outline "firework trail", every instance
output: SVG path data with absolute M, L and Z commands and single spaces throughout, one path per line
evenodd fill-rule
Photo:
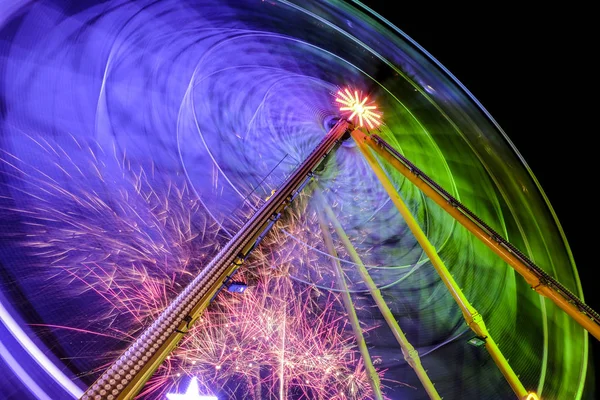
M 63 320 L 38 326 L 41 330 L 73 340 L 94 332 L 106 342 L 113 338 L 109 351 L 97 342 L 86 359 L 85 369 L 98 371 L 119 352 L 124 345 L 159 314 L 194 275 L 219 248 L 225 239 L 219 235 L 219 227 L 208 218 L 201 204 L 190 192 L 185 182 L 166 181 L 151 167 L 149 171 L 134 166 L 114 148 L 107 154 L 98 144 L 84 145 L 74 138 L 70 150 L 41 138 L 30 137 L 31 144 L 37 148 L 43 169 L 4 152 L 0 158 L 4 176 L 12 179 L 12 184 L 3 184 L 2 213 L 11 216 L 18 215 L 22 229 L 4 238 L 32 261 L 27 269 L 19 271 L 20 278 L 37 285 L 40 298 L 47 296 L 50 303 L 56 301 L 58 307 L 77 307 L 70 302 L 83 301 L 87 304 L 80 314 L 75 312 L 61 314 Z M 81 162 L 82 154 L 86 154 L 85 162 Z
M 135 336 L 159 314 L 193 277 L 195 272 L 215 254 L 226 239 L 184 182 L 164 181 L 151 165 L 149 171 L 134 166 L 114 148 L 106 153 L 97 143 L 83 144 L 74 139 L 70 149 L 41 138 L 29 137 L 44 159 L 43 169 L 3 151 L 0 161 L 3 175 L 11 177 L 13 184 L 4 184 L 2 211 L 21 218 L 22 231 L 14 232 L 10 240 L 36 262 L 26 274 L 27 279 L 38 284 L 40 297 L 51 293 L 59 305 L 87 298 L 85 312 L 62 315 L 63 320 L 32 324 L 40 336 L 60 337 L 63 342 L 77 340 L 94 343 L 84 347 L 71 362 L 88 372 L 84 379 L 92 379 L 109 364 Z M 312 232 L 313 216 L 303 213 L 309 196 L 303 195 L 285 217 L 285 231 L 275 228 L 249 260 L 244 277 L 252 285 L 241 297 L 222 292 L 211 307 L 142 391 L 141 398 L 159 398 L 177 386 L 181 376 L 199 376 L 202 384 L 231 396 L 249 392 L 256 398 L 369 398 L 371 389 L 340 302 L 334 294 L 292 280 L 289 273 L 292 268 L 313 268 L 317 272 L 322 259 L 308 249 L 319 246 L 319 239 Z M 253 207 L 241 208 L 232 214 L 232 224 L 240 224 L 250 217 Z M 74 152 L 86 154 L 86 162 L 74 161 Z M 290 239 L 289 234 L 311 243 L 308 247 Z M 251 200 L 257 205 L 261 200 L 255 197 Z
M 338 298 L 330 293 L 326 294 L 314 287 L 300 285 L 277 271 L 273 273 L 266 272 L 254 278 L 258 280 L 241 295 L 222 293 L 185 338 L 173 354 L 148 383 L 142 395 L 158 399 L 165 391 L 172 391 L 181 376 L 199 376 L 207 391 L 216 391 L 226 398 L 238 398 L 243 394 L 255 399 L 272 398 L 337 399 L 369 399 L 373 395 L 344 313 Z
M 242 273 L 250 286 L 243 295 L 220 292 L 215 301 L 145 387 L 142 396 L 157 398 L 168 392 L 181 392 L 188 377 L 198 377 L 206 393 L 213 393 L 225 398 L 245 398 L 362 399 L 372 398 L 373 393 L 341 300 L 337 293 L 300 282 L 290 274 L 301 267 L 312 270 L 312 276 L 325 270 L 322 266 L 323 259 L 310 250 L 321 246 L 314 229 L 315 216 L 305 210 L 311 193 L 304 192 L 287 211 L 277 229 L 273 229 L 244 265 Z M 290 235 L 295 235 L 308 243 L 303 245 L 299 240 L 290 240 Z M 377 326 L 362 327 L 366 334 Z M 379 370 L 380 377 L 385 381 L 384 370 Z M 381 361 L 375 357 L 375 365 Z

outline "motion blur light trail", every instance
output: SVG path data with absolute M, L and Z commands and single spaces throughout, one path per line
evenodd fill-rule
M 35 346 L 81 389 L 86 388 L 185 286 L 319 142 L 340 114 L 334 95 L 348 86 L 375 99 L 386 118 L 378 134 L 575 294 L 582 297 L 577 273 L 558 220 L 526 164 L 495 122 L 457 81 L 400 31 L 358 2 L 298 1 L 91 1 L 35 0 L 3 10 L 0 40 L 0 214 L 0 279 L 5 308 Z M 469 330 L 425 255 L 355 147 L 341 146 L 315 181 L 422 360 L 437 390 L 445 398 L 512 399 L 512 392 L 486 353 L 467 344 Z M 388 175 L 467 296 L 485 318 L 487 326 L 527 389 L 547 399 L 588 399 L 589 389 L 584 386 L 588 363 L 587 334 L 551 302 L 543 300 L 490 251 L 391 168 Z M 264 243 L 249 270 L 264 268 L 278 270 L 298 293 L 323 292 L 316 304 L 324 308 L 339 292 L 317 217 L 318 203 L 310 196 L 302 196 Z M 355 266 L 337 237 L 334 244 L 375 365 L 385 379 L 384 393 L 390 398 L 424 399 L 424 392 L 372 302 Z M 42 391 L 52 398 L 76 397 L 78 392 L 56 384 L 53 368 L 40 368 L 20 382 L 12 378 L 35 362 L 24 347 L 15 345 L 9 359 L 0 351 L 0 389 L 8 398 L 31 399 Z M 175 353 L 147 386 L 147 398 L 163 398 L 168 392 L 183 393 L 194 370 L 181 367 Z M 219 377 L 225 366 L 208 376 L 198 376 L 200 386 L 210 383 L 229 391 L 245 379 L 236 374 Z M 278 393 L 273 368 L 264 368 L 263 395 Z M 248 300 L 261 293 L 259 280 L 249 282 Z M 197 357 L 198 368 L 210 369 L 217 359 Z M 347 364 L 347 378 L 361 369 L 359 358 Z M 10 330 L 0 329 L 2 344 L 16 343 Z M 217 314 L 228 304 L 222 293 L 211 311 Z M 289 300 L 290 319 L 311 316 L 291 314 L 302 304 Z M 341 319 L 342 338 L 354 340 Z M 347 346 L 329 348 L 349 355 Z M 230 334 L 214 325 L 215 335 Z

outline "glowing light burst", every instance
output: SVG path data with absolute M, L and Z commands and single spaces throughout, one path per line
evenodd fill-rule
M 365 123 L 369 128 L 373 128 L 381 124 L 381 113 L 375 110 L 377 109 L 373 102 L 370 102 L 367 96 L 362 97 L 362 93 L 356 90 L 352 93 L 348 88 L 346 88 L 337 92 L 335 101 L 342 105 L 339 109 L 344 113 L 347 118 L 359 126 L 365 126 Z
M 214 396 L 201 395 L 198 384 L 197 378 L 193 377 L 190 382 L 185 394 L 176 394 L 170 393 L 166 395 L 168 400 L 219 400 Z
M 154 396 L 166 390 L 181 376 L 202 376 L 201 384 L 229 398 L 315 398 L 340 399 L 372 399 L 373 394 L 363 362 L 356 348 L 355 338 L 349 328 L 347 316 L 338 296 L 328 291 L 300 283 L 290 278 L 289 272 L 297 268 L 297 263 L 309 264 L 318 263 L 319 259 L 308 257 L 306 246 L 301 246 L 278 229 L 274 229 L 251 255 L 245 264 L 243 272 L 250 285 L 242 296 L 223 291 L 186 336 L 174 352 L 147 384 L 142 394 Z M 307 196 L 301 195 L 296 206 L 289 210 L 282 220 L 283 227 L 296 235 L 311 228 L 299 213 Z M 384 377 L 384 370 L 379 370 L 380 380 L 391 382 Z M 307 264 L 306 268 L 322 269 Z M 366 334 L 377 325 L 365 329 Z

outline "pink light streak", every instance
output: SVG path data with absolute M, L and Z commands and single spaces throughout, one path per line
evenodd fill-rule
M 152 181 L 153 172 L 132 168 L 125 157 L 111 157 L 121 168 L 121 175 L 108 200 L 87 187 L 89 182 L 104 182 L 115 178 L 107 176 L 104 163 L 110 161 L 101 150 L 78 145 L 90 154 L 91 175 L 84 173 L 61 148 L 55 149 L 42 140 L 33 140 L 49 154 L 53 154 L 61 159 L 60 170 L 81 184 L 66 188 L 58 184 L 50 174 L 22 164 L 18 159 L 0 159 L 11 166 L 28 183 L 23 190 L 30 200 L 19 209 L 29 227 L 27 239 L 23 246 L 34 253 L 45 265 L 51 265 L 51 281 L 64 287 L 65 297 L 92 294 L 97 297 L 103 311 L 91 319 L 74 319 L 59 323 L 40 324 L 39 327 L 59 329 L 75 334 L 114 338 L 119 335 L 125 344 L 157 316 L 193 277 L 195 272 L 220 249 L 219 229 L 185 185 L 169 182 L 166 189 Z M 208 386 L 232 394 L 239 390 L 249 390 L 257 399 L 266 396 L 305 398 L 369 399 L 371 389 L 340 302 L 334 294 L 294 282 L 289 275 L 291 266 L 301 264 L 318 272 L 319 259 L 309 247 L 291 240 L 276 228 L 252 254 L 245 267 L 245 279 L 253 284 L 243 295 L 221 292 L 216 301 L 142 390 L 141 396 L 159 398 L 177 387 L 183 376 L 199 376 L 200 384 L 208 393 Z M 305 235 L 310 230 L 303 212 L 306 199 L 301 195 L 283 222 L 287 231 L 318 243 L 318 235 Z M 111 360 L 121 352 L 118 348 L 93 359 L 98 362 Z M 90 371 L 91 376 L 106 367 L 107 362 Z M 101 325 L 112 334 L 97 331 Z

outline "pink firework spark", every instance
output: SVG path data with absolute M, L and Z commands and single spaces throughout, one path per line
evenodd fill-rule
M 145 395 L 161 388 L 166 391 L 167 380 L 176 380 L 181 376 L 199 376 L 206 387 L 218 390 L 230 398 L 237 398 L 243 393 L 254 399 L 272 398 L 325 399 L 339 398 L 354 399 L 369 399 L 373 394 L 362 363 L 355 347 L 354 338 L 347 324 L 347 319 L 336 296 L 324 293 L 311 286 L 300 286 L 288 277 L 269 274 L 261 274 L 254 286 L 246 290 L 243 295 L 221 294 L 215 304 L 208 310 L 185 338 L 164 367 L 148 384 Z
M 113 337 L 119 341 L 106 342 L 112 349 L 93 356 L 92 371 L 99 370 L 118 353 L 124 345 L 159 314 L 219 248 L 224 239 L 219 236 L 219 228 L 208 216 L 185 182 L 176 183 L 156 177 L 152 165 L 148 174 L 142 167 L 133 167 L 127 158 L 104 152 L 101 147 L 93 143 L 87 147 L 73 138 L 72 148 L 66 150 L 41 138 L 31 137 L 32 146 L 40 151 L 44 169 L 4 152 L 0 156 L 4 176 L 10 177 L 12 184 L 5 189 L 12 193 L 17 205 L 3 205 L 2 214 L 19 216 L 21 231 L 14 232 L 9 239 L 35 262 L 22 277 L 40 288 L 37 292 L 41 300 L 44 296 L 91 299 L 87 315 L 61 313 L 55 317 L 61 321 L 45 321 L 46 328 L 39 327 L 40 333 L 61 331 L 70 336 L 95 333 L 97 337 Z
M 14 179 L 24 184 L 16 189 L 23 200 L 21 206 L 5 210 L 21 215 L 27 229 L 19 243 L 40 261 L 45 281 L 59 286 L 66 299 L 92 293 L 96 299 L 93 317 L 63 316 L 59 324 L 45 321 L 44 329 L 68 331 L 74 335 L 113 338 L 120 340 L 119 348 L 111 348 L 102 354 L 90 354 L 90 377 L 105 368 L 129 341 L 159 314 L 193 277 L 195 272 L 217 252 L 224 238 L 185 183 L 155 181 L 153 170 L 132 167 L 127 158 L 104 154 L 100 146 L 76 144 L 81 152 L 89 154 L 85 168 L 80 161 L 74 162 L 68 152 L 41 139 L 31 139 L 50 157 L 56 159 L 54 171 L 41 170 L 5 153 L 0 159 Z M 280 230 L 272 231 L 259 250 L 253 253 L 245 271 L 253 285 L 242 296 L 223 293 L 144 388 L 141 397 L 158 398 L 177 385 L 181 376 L 199 376 L 202 384 L 233 395 L 248 391 L 256 399 L 272 396 L 312 399 L 369 399 L 371 389 L 344 312 L 336 296 L 292 281 L 288 274 L 292 265 L 319 272 L 321 259 L 309 248 L 319 246 L 320 239 L 307 228 L 316 222 L 303 214 L 306 197 L 302 195 L 285 220 L 286 232 L 301 238 L 305 243 L 293 241 Z M 63 174 L 70 179 L 67 187 L 55 174 Z M 120 165 L 118 173 L 110 172 L 109 163 Z M 100 189 L 109 182 L 111 186 L 110 194 Z M 241 213 L 240 220 L 250 216 L 249 210 Z

